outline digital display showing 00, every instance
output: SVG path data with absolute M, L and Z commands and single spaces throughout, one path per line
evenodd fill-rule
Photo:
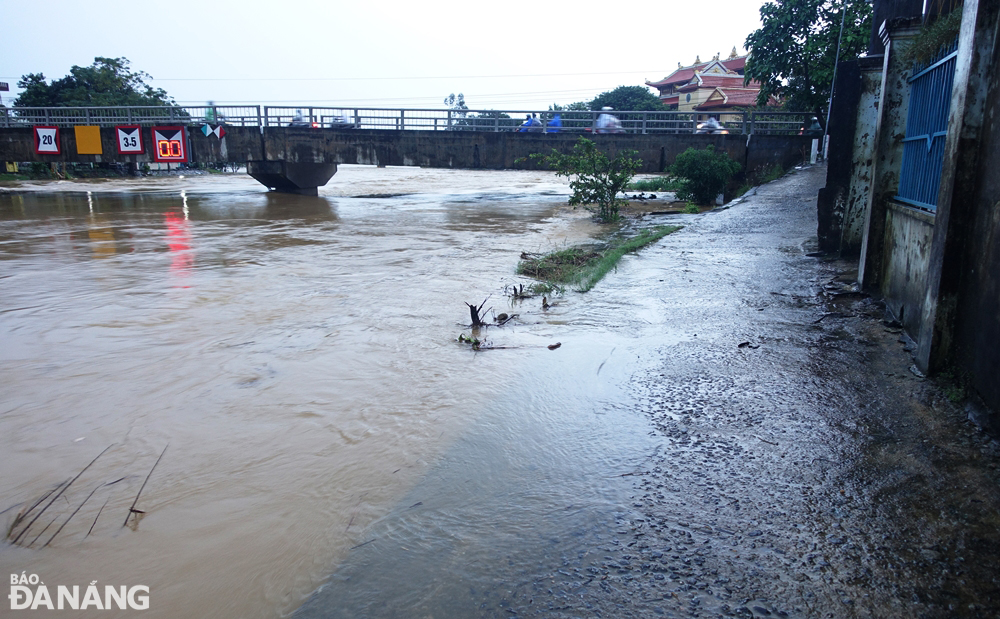
M 178 140 L 159 140 L 157 143 L 158 154 L 160 159 L 177 158 L 181 158 L 182 156 L 181 142 Z
M 154 162 L 167 163 L 188 163 L 188 156 L 185 130 L 183 126 L 174 126 L 170 127 L 152 127 L 153 155 Z

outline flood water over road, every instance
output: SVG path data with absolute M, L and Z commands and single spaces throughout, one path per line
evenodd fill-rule
M 537 297 L 512 304 L 503 295 L 521 251 L 547 251 L 603 233 L 583 213 L 565 210 L 566 184 L 546 173 L 381 169 L 345 166 L 318 198 L 265 194 L 247 178 L 211 177 L 102 184 L 66 183 L 0 195 L 0 487 L 4 524 L 110 447 L 15 543 L 0 548 L 0 573 L 34 573 L 53 585 L 148 585 L 149 615 L 235 617 L 789 616 L 995 616 L 1000 603 L 986 560 L 997 547 L 996 447 L 956 421 L 954 407 L 910 373 L 867 298 L 829 294 L 848 265 L 811 259 L 817 170 L 784 179 L 728 211 L 678 219 L 688 227 L 620 263 L 618 270 L 585 296 L 570 291 L 545 310 Z M 475 353 L 455 339 L 469 328 L 465 304 L 490 296 L 487 306 L 519 317 L 479 334 L 499 349 Z M 139 513 L 122 525 L 140 488 Z

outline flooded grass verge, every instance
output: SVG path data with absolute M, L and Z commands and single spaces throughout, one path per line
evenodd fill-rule
M 610 271 L 611 271 L 625 254 L 636 251 L 678 230 L 682 226 L 658 226 L 642 229 L 636 234 L 622 238 L 615 238 L 603 245 L 580 245 L 543 255 L 523 254 L 517 268 L 518 273 L 555 286 L 572 286 L 580 292 L 587 292 Z

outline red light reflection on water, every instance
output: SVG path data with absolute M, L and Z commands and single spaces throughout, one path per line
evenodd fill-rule
M 172 258 L 170 269 L 171 275 L 178 277 L 185 278 L 189 276 L 193 266 L 194 258 L 191 243 L 190 221 L 181 214 L 176 212 L 166 212 L 165 217 L 168 237 L 167 242 Z M 179 286 L 175 287 L 190 287 L 187 285 Z

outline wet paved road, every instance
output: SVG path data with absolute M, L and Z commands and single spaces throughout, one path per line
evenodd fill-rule
M 499 616 L 706 617 L 727 616 L 834 617 L 1000 617 L 1000 502 L 997 443 L 979 432 L 936 386 L 914 375 L 897 331 L 884 325 L 881 304 L 851 291 L 855 264 L 807 257 L 814 250 L 816 189 L 822 185 L 826 168 L 812 168 L 764 186 L 742 204 L 707 216 L 644 255 L 642 277 L 655 281 L 672 317 L 698 336 L 661 349 L 655 369 L 632 377 L 630 387 L 652 425 L 655 448 L 631 476 L 635 488 L 613 531 L 599 548 L 600 561 L 567 560 L 546 579 L 510 588 Z

